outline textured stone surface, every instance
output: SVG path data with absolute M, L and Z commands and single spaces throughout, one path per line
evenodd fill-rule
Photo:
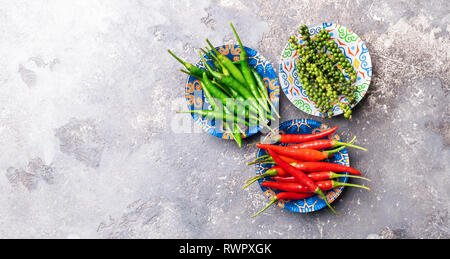
M 0 68 L 1 95 L 0 104 L 0 237 L 113 238 L 440 238 L 450 238 L 449 218 L 450 102 L 450 1 L 369 1 L 244 1 L 234 0 L 212 1 L 59 1 L 2 1 L 0 5 Z M 297 215 L 274 207 L 254 220 L 249 217 L 268 202 L 257 186 L 241 191 L 243 181 L 254 174 L 254 169 L 245 165 L 257 152 L 249 146 L 239 150 L 233 143 L 220 140 L 206 134 L 187 116 L 175 115 L 175 111 L 185 107 L 184 92 L 185 76 L 177 71 L 180 67 L 165 51 L 168 47 L 190 62 L 196 61 L 196 50 L 204 45 L 205 37 L 218 44 L 235 42 L 228 24 L 231 20 L 237 27 L 245 44 L 260 51 L 275 66 L 290 34 L 300 25 L 332 21 L 349 27 L 367 43 L 374 66 L 374 79 L 366 98 L 355 108 L 352 122 L 340 118 L 320 120 L 330 125 L 338 125 L 343 139 L 359 136 L 358 144 L 369 147 L 369 153 L 350 150 L 351 164 L 373 180 L 371 192 L 347 188 L 335 206 L 342 216 L 336 217 L 328 210 L 306 215 Z M 281 96 L 281 113 L 283 120 L 311 117 L 296 109 L 285 96 Z M 181 122 L 188 127 L 179 128 Z

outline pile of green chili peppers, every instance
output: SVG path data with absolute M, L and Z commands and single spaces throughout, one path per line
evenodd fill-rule
M 204 70 L 179 58 L 169 50 L 168 51 L 171 55 L 183 65 L 186 69 L 181 71 L 199 80 L 204 94 L 211 106 L 213 110 L 202 110 L 180 111 L 177 113 L 195 113 L 202 117 L 210 119 L 221 120 L 227 131 L 228 130 L 240 148 L 242 145 L 242 139 L 246 136 L 246 132 L 242 128 L 243 124 L 249 128 L 254 125 L 258 125 L 266 128 L 273 132 L 273 129 L 269 127 L 268 123 L 275 119 L 272 114 L 272 111 L 278 119 L 280 117 L 269 97 L 267 87 L 258 72 L 248 64 L 248 56 L 238 34 L 235 29 L 232 23 L 229 23 L 236 37 L 240 47 L 240 61 L 234 62 L 217 50 L 208 39 L 206 41 L 209 47 L 200 50 L 199 55 L 206 70 Z M 204 55 L 213 62 L 214 66 L 209 65 L 205 60 Z

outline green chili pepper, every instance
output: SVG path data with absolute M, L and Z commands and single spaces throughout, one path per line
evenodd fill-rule
M 224 93 L 225 92 L 228 92 L 230 97 L 234 98 L 237 101 L 242 103 L 244 102 L 244 98 L 238 92 L 232 88 L 227 87 L 222 84 L 218 83 L 214 77 L 212 82 L 216 85 L 221 86 L 218 88 L 225 89 Z M 257 113 L 257 112 L 254 108 L 253 110 Z
M 234 107 L 237 107 L 242 110 L 238 110 L 241 112 L 241 117 L 243 114 L 243 109 L 245 109 L 244 98 L 237 93 L 236 91 L 231 88 L 228 88 L 220 84 L 213 79 L 213 81 L 209 80 L 215 86 L 212 86 L 223 93 L 217 92 L 216 91 L 216 95 L 220 96 L 221 100 L 222 103 L 228 102 L 228 106 Z M 250 111 L 251 109 L 252 114 L 247 113 L 244 118 L 251 119 L 254 121 L 259 121 L 253 114 L 257 114 L 257 110 L 252 107 L 249 107 Z M 191 73 L 182 69 L 180 69 L 180 71 L 193 77 L 197 78 L 200 82 L 204 82 L 203 76 L 198 76 Z M 268 117 L 268 119 L 274 119 L 269 117 Z M 264 125 L 265 127 L 268 125 Z
M 238 101 L 240 101 L 240 99 L 243 99 L 237 92 L 232 89 L 227 88 L 215 81 L 215 79 L 213 79 L 213 81 L 210 80 L 213 85 L 217 87 L 214 88 L 216 88 L 222 92 L 224 94 L 217 93 L 222 99 L 223 100 L 228 100 L 232 101 L 234 99 Z M 203 76 L 201 76 L 195 75 L 189 72 L 182 69 L 180 69 L 180 71 L 188 75 L 196 78 L 201 82 L 203 82 L 204 81 Z M 238 104 L 239 104 L 239 102 L 235 103 Z
M 242 147 L 242 138 L 241 134 L 243 131 L 238 125 L 237 123 L 234 123 L 234 127 L 233 130 L 227 121 L 223 121 L 224 125 L 224 127 L 228 129 L 234 140 L 235 140 L 239 147 Z M 205 95 L 211 105 L 213 110 L 218 110 L 219 108 L 214 98 L 211 94 L 209 90 L 205 85 L 206 84 L 201 82 L 202 88 Z M 206 75 L 205 72 L 204 75 Z
M 263 96 L 268 96 L 268 91 L 266 85 L 265 85 L 263 80 L 259 74 L 256 70 L 256 69 L 252 67 L 251 70 L 254 76 L 259 89 L 261 89 L 263 93 Z
M 237 105 L 239 105 L 245 109 L 245 105 L 244 103 L 245 101 L 243 97 L 233 89 L 232 88 L 228 88 L 215 81 L 215 79 L 211 82 L 221 90 L 226 93 L 228 93 L 228 96 L 233 98 L 236 102 Z M 246 113 L 245 117 L 248 119 L 252 119 L 251 124 L 256 124 L 258 120 L 257 118 L 252 115 L 250 115 L 249 111 L 246 110 L 247 113 Z M 256 113 L 258 112 L 253 109 L 251 109 L 253 113 L 254 114 L 258 114 Z
M 240 46 L 240 53 L 241 69 L 240 69 L 249 88 L 254 97 L 258 99 L 258 101 L 261 97 L 258 91 L 257 85 L 256 84 L 255 79 L 251 71 L 247 61 L 248 61 L 248 56 L 241 41 L 239 36 L 236 31 L 232 23 L 230 23 L 230 25 Z
M 219 82 L 233 89 L 237 92 L 243 97 L 245 101 L 248 101 L 251 106 L 252 107 L 258 111 L 257 114 L 259 114 L 261 118 L 269 118 L 270 115 L 266 115 L 266 113 L 258 103 L 253 96 L 250 91 L 231 76 L 226 76 L 220 73 L 213 71 L 213 70 L 210 65 L 206 62 L 202 55 L 200 55 L 201 58 L 204 64 L 207 68 L 212 76 Z M 269 119 L 273 119 L 273 116 L 272 118 Z
M 224 125 L 224 127 L 230 131 L 230 133 L 240 148 L 242 147 L 242 138 L 241 133 L 244 134 L 246 133 L 241 129 L 237 123 L 233 123 L 233 128 L 231 128 L 228 121 L 223 121 Z M 200 82 L 202 86 L 203 92 L 204 92 L 206 97 L 210 103 L 212 107 L 213 110 L 218 110 L 219 106 L 218 105 L 206 84 L 207 84 L 206 81 Z M 206 73 L 203 73 L 204 77 L 206 76 L 207 79 Z
M 209 92 L 214 92 L 210 95 L 214 96 L 220 100 L 223 104 L 228 103 L 232 106 L 237 105 L 237 104 L 233 103 L 233 100 L 230 95 L 225 92 L 222 88 L 220 84 L 216 83 L 217 82 L 210 81 L 209 77 L 206 75 L 205 79 L 202 73 L 202 76 L 198 76 L 191 73 L 182 69 L 180 69 L 180 71 L 198 79 L 202 84 L 202 86 L 206 86 L 202 89 L 204 89 L 209 86 Z M 207 71 L 201 70 L 205 73 Z
M 242 135 L 240 133 L 236 133 L 236 132 L 239 127 L 237 123 L 234 123 L 234 129 L 230 131 L 234 132 L 234 136 L 232 133 L 232 135 L 234 139 L 237 143 L 240 149 L 242 146 Z
M 193 110 L 189 111 L 177 111 L 178 114 L 185 113 L 195 114 L 199 114 L 199 116 L 204 117 L 210 119 L 220 120 L 224 122 L 224 127 L 228 129 L 234 140 L 235 140 L 239 147 L 242 147 L 242 135 L 238 132 L 237 132 L 240 128 L 239 129 L 237 122 L 233 123 L 234 129 L 232 129 L 230 125 L 226 120 L 225 118 L 226 116 L 224 112 L 219 110 Z M 249 124 L 248 122 L 237 117 L 235 117 L 235 120 L 240 123 Z
M 250 91 L 241 84 L 231 76 L 226 76 L 213 72 L 210 73 L 221 83 L 235 90 L 236 91 L 244 98 L 245 102 L 248 102 L 251 106 L 253 108 L 257 110 L 260 117 L 268 117 L 265 110 L 264 110 L 253 96 Z
M 236 109 L 231 109 L 232 106 L 233 108 L 237 106 L 237 104 L 233 99 L 228 97 L 226 94 L 216 87 L 213 84 L 207 76 L 206 73 L 203 73 L 203 80 L 205 87 L 209 92 L 210 90 L 211 95 L 219 99 L 222 103 L 226 112 L 231 114 L 235 114 L 232 111 Z M 245 114 L 243 113 L 241 117 L 245 118 Z
M 268 129 L 273 132 L 273 130 L 266 124 L 262 121 L 263 117 L 259 119 L 253 115 L 247 110 L 245 109 L 244 104 L 240 104 L 240 100 L 244 100 L 232 87 L 227 89 L 233 92 L 232 97 L 235 96 L 237 97 L 237 102 L 231 98 L 223 91 L 219 88 L 225 88 L 217 82 L 212 82 L 213 87 L 213 91 L 217 89 L 216 95 L 218 95 L 223 99 L 221 100 L 224 104 L 228 103 L 227 108 L 229 109 L 233 106 L 233 111 L 236 110 L 241 118 L 240 119 L 244 118 L 248 119 L 252 122 L 252 126 L 256 124 L 260 121 L 262 126 Z M 189 75 L 195 77 L 204 83 L 203 76 L 196 75 L 190 72 L 180 69 L 180 71 Z M 257 111 L 254 107 L 250 106 L 248 108 L 257 115 Z M 210 70 L 211 68 L 206 62 L 201 55 L 202 60 Z M 212 74 L 205 70 L 199 69 L 203 72 L 207 72 L 206 78 L 209 79 L 208 74 Z M 273 116 L 272 118 L 269 114 L 267 118 L 273 121 Z M 250 127 L 250 123 L 245 123 L 245 125 Z M 216 96 L 216 98 L 221 99 L 219 98 Z
M 217 110 L 218 108 L 218 107 L 217 103 L 207 87 L 206 87 L 204 82 L 202 81 L 200 81 L 200 86 L 201 84 L 204 93 L 211 106 L 213 110 Z
M 189 111 L 178 111 L 175 113 L 181 114 L 186 113 L 193 114 L 197 114 L 202 117 L 204 117 L 210 119 L 215 119 L 219 120 L 224 121 L 225 113 L 224 115 L 223 111 L 217 110 L 191 110 Z M 239 117 L 235 116 L 235 119 L 237 123 L 247 125 L 245 126 L 251 127 L 249 123 L 243 119 Z
M 265 98 L 261 98 L 260 103 L 266 107 L 268 107 L 267 100 Z M 262 90 L 258 88 L 258 92 L 260 96 L 263 96 L 263 94 Z
M 212 53 L 211 52 L 207 47 L 205 51 L 203 48 L 200 48 L 200 49 L 203 53 L 204 54 L 213 61 L 214 65 L 217 69 L 215 70 L 218 72 L 220 72 L 225 75 L 230 75 L 229 71 L 220 63 L 216 56 Z M 206 51 L 207 50 L 209 51 Z
M 226 94 L 229 96 L 227 97 L 233 97 L 233 94 L 229 88 L 225 87 L 219 83 L 215 81 L 215 79 L 211 81 L 214 85 Z
M 228 122 L 222 122 L 224 123 L 224 127 L 228 130 L 229 130 L 231 135 L 232 135 L 233 139 L 235 140 L 239 147 L 242 147 L 242 136 L 241 138 L 240 133 L 235 133 L 231 128 Z M 238 136 L 239 134 L 239 138 Z
M 178 61 L 191 73 L 197 76 L 201 76 L 202 75 L 204 70 L 203 70 L 199 68 L 194 65 L 184 61 L 178 57 L 172 52 L 169 50 L 168 49 L 168 53 L 172 56 Z
M 257 71 L 253 68 L 251 68 L 251 70 L 256 80 L 257 84 L 259 88 L 262 92 L 262 95 L 267 101 L 272 108 L 277 117 L 280 118 L 280 116 L 276 108 L 272 102 L 269 97 L 267 88 L 263 80 Z
M 238 104 L 234 99 L 230 98 L 224 93 L 213 84 L 207 76 L 205 72 L 203 75 L 203 81 L 206 89 L 210 91 L 211 95 L 219 99 L 222 103 L 224 107 L 224 110 L 229 114 L 235 115 L 240 118 L 245 120 L 247 117 L 250 121 L 254 122 L 253 121 L 257 122 L 258 120 L 259 119 L 255 116 L 247 112 L 244 107 Z M 270 129 L 267 125 L 263 125 L 266 127 Z
M 246 86 L 246 81 L 241 71 L 235 65 L 231 60 L 217 51 L 208 39 L 206 39 L 206 41 L 216 55 L 216 56 L 220 62 L 221 63 L 227 68 L 230 73 L 237 81 L 245 86 Z
M 230 98 L 219 89 L 211 82 L 207 76 L 205 82 L 202 77 L 197 79 L 203 84 L 201 85 L 206 87 L 202 90 L 208 89 L 211 96 L 216 95 L 215 97 L 221 101 L 224 106 L 225 115 L 224 113 L 218 119 L 222 120 L 229 116 L 239 117 L 238 124 L 244 124 L 249 127 L 252 125 L 256 125 L 260 120 L 255 116 L 251 114 L 243 106 L 236 102 L 231 98 Z M 274 131 L 267 124 L 261 123 L 263 127 L 267 128 L 271 131 Z M 183 70 L 179 70 L 189 75 L 194 76 L 188 72 Z M 243 130 L 239 128 L 242 134 L 246 135 Z M 220 110 L 216 110 L 213 112 L 220 112 Z M 216 102 L 214 106 L 218 107 Z M 207 118 L 215 118 L 211 116 Z M 207 95 L 206 91 L 204 95 Z M 198 113 L 197 111 L 192 113 Z M 248 118 L 249 122 L 246 121 Z M 237 120 L 233 118 L 235 121 Z M 229 129 L 231 130 L 231 126 Z M 236 114 L 237 116 L 233 115 Z

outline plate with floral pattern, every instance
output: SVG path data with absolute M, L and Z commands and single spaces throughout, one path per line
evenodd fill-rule
M 323 29 L 327 30 L 330 34 L 332 39 L 337 43 L 338 47 L 356 70 L 357 81 L 353 84 L 357 86 L 356 97 L 356 104 L 349 105 L 351 109 L 359 102 L 361 101 L 367 92 L 371 82 L 372 74 L 372 64 L 369 52 L 366 45 L 356 33 L 341 25 L 333 23 L 323 23 L 308 27 L 312 39 Z M 322 114 L 317 107 L 316 103 L 310 100 L 302 86 L 296 69 L 297 61 L 299 57 L 298 52 L 290 42 L 282 51 L 280 62 L 279 73 L 280 84 L 284 93 L 291 102 L 298 108 L 304 112 L 311 115 L 323 117 L 328 114 Z M 349 104 L 344 96 L 338 96 L 339 102 L 334 104 L 332 109 L 334 117 L 343 113 L 340 104 Z M 303 43 L 301 34 L 297 31 L 294 35 L 300 44 Z
M 283 122 L 279 127 L 279 134 L 316 134 L 324 131 L 330 128 L 329 126 L 317 121 L 309 119 L 300 119 Z M 327 207 L 325 201 L 320 196 L 316 195 L 309 198 L 301 200 L 280 200 L 275 203 L 278 207 L 297 213 L 307 213 L 317 211 Z M 326 162 L 350 166 L 350 161 L 347 149 L 343 149 L 330 158 L 323 161 Z M 270 200 L 281 191 L 261 186 L 261 183 L 265 181 L 271 181 L 271 177 L 266 177 L 259 180 L 260 186 L 265 196 Z M 325 195 L 330 204 L 336 200 L 340 196 L 344 189 L 344 187 L 338 187 L 326 192 Z M 256 172 L 257 176 L 263 174 L 272 167 L 275 166 L 272 164 L 256 164 Z M 332 139 L 341 141 L 340 135 L 334 133 L 323 139 Z M 259 149 L 257 153 L 257 158 L 264 156 L 269 154 L 265 150 Z M 334 180 L 341 182 L 346 183 L 348 182 L 348 177 L 342 177 Z M 340 174 L 348 175 L 348 173 L 342 173 Z

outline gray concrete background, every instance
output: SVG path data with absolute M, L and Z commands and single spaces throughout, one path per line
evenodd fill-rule
M 450 1 L 350 1 L 243 1 L 235 0 L 211 1 L 68 1 L 1 1 L 0 6 L 0 109 L 0 238 L 336 238 L 449 238 L 450 179 L 449 175 L 450 137 L 449 81 L 450 77 Z M 238 29 L 246 46 L 257 49 L 277 67 L 281 49 L 298 25 L 332 21 L 351 28 L 364 40 L 369 48 L 374 66 L 374 80 L 366 97 L 354 111 L 354 118 L 351 122 L 341 118 L 318 120 L 340 127 L 340 133 L 345 140 L 358 135 L 358 143 L 369 148 L 369 153 L 350 150 L 351 164 L 373 180 L 371 192 L 347 188 L 334 207 L 342 214 L 336 217 L 328 210 L 306 215 L 299 215 L 274 207 L 255 219 L 249 217 L 268 202 L 257 186 L 241 191 L 243 181 L 256 172 L 244 164 L 255 156 L 256 149 L 248 146 L 240 150 L 231 142 L 223 141 L 202 132 L 187 115 L 175 115 L 175 110 L 185 108 L 184 91 L 185 76 L 176 70 L 181 67 L 165 53 L 168 47 L 190 62 L 196 62 L 195 50 L 203 45 L 207 37 L 217 44 L 235 42 L 228 24 L 231 20 Z M 282 94 L 281 113 L 283 119 L 312 118 L 298 110 Z M 181 122 L 189 123 L 188 130 L 173 127 Z

